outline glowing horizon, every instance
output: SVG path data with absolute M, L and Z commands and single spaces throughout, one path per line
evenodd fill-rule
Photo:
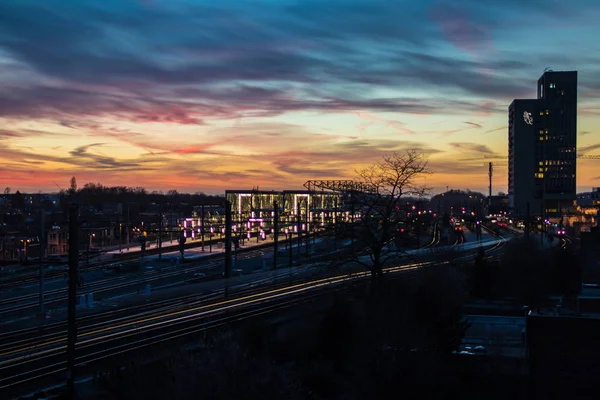
M 462 0 L 461 5 L 445 0 L 383 2 L 366 0 L 332 2 L 279 0 L 214 2 L 186 0 L 168 2 L 128 0 L 57 2 L 41 0 L 10 0 L 0 16 L 0 142 L 0 186 L 23 192 L 57 191 L 56 183 L 64 189 L 73 175 L 81 186 L 89 181 L 109 186 L 142 186 L 149 190 L 222 193 L 227 189 L 296 189 L 310 179 L 353 179 L 355 170 L 378 161 L 388 152 L 416 149 L 429 155 L 434 174 L 426 179 L 434 194 L 450 188 L 488 192 L 487 162 L 494 162 L 494 192 L 507 191 L 507 109 L 513 98 L 536 98 L 536 81 L 546 68 L 579 71 L 578 147 L 581 154 L 600 154 L 600 101 L 596 98 L 600 85 L 597 26 L 600 10 L 593 1 L 579 0 L 576 4 L 547 0 L 542 8 L 535 2 Z M 578 192 L 600 185 L 599 160 L 578 160 Z

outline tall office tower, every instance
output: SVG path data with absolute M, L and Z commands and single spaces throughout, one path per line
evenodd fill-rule
M 577 71 L 559 72 L 549 71 L 544 73 L 538 81 L 538 109 L 539 117 L 537 127 L 539 137 L 536 148 L 536 158 L 540 167 L 543 162 L 543 176 L 536 178 L 536 189 L 540 197 L 544 199 L 546 215 L 550 216 L 559 214 L 562 207 L 572 205 L 576 198 L 576 165 L 577 155 L 576 151 L 577 139 Z
M 577 90 L 577 71 L 558 72 L 546 71 L 538 81 L 537 99 L 523 100 L 516 100 L 509 106 L 509 200 L 514 214 L 526 215 L 528 203 L 531 215 L 558 216 L 561 208 L 572 204 L 576 197 Z
M 541 202 L 536 198 L 535 185 L 535 179 L 539 174 L 537 164 L 534 158 L 536 145 L 535 116 L 538 112 L 536 99 L 529 99 L 525 100 L 514 100 L 509 107 L 509 140 L 508 187 L 509 205 L 515 215 L 526 216 L 528 209 L 530 213 L 540 210 Z

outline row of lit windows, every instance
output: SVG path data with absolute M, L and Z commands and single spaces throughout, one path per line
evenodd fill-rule
M 571 163 L 570 161 L 564 160 L 547 160 L 543 161 L 539 161 L 538 164 L 538 165 L 542 166 L 543 165 L 570 165 Z
M 566 138 L 563 136 L 549 135 L 551 136 L 545 135 L 547 136 L 539 136 L 539 141 L 550 140 L 563 142 L 564 141 L 569 141 L 564 139 Z
M 567 174 L 551 174 L 553 175 L 549 175 L 548 178 L 555 179 L 565 179 L 569 178 L 569 175 Z M 535 173 L 534 175 L 536 179 L 543 179 L 544 177 L 544 173 L 542 172 L 537 172 L 539 173 Z M 575 174 L 571 174 L 570 177 L 571 178 L 575 178 Z
M 565 169 L 565 167 L 557 167 L 551 166 L 553 167 L 544 167 L 546 168 L 540 167 L 538 168 L 538 172 L 547 172 L 550 170 L 551 172 L 560 171 L 564 171 Z

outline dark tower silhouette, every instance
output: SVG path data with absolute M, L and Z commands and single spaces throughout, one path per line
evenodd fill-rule
M 531 210 L 539 210 L 541 215 L 551 217 L 560 215 L 560 204 L 572 203 L 576 198 L 577 97 L 577 71 L 564 71 L 558 72 L 546 70 L 537 82 L 537 99 L 514 100 L 509 107 L 509 136 L 508 140 L 509 154 L 509 202 L 515 214 L 525 215 L 528 203 Z

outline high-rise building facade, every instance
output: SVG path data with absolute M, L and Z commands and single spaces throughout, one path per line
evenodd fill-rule
M 508 187 L 509 205 L 515 215 L 525 215 L 529 212 L 540 209 L 541 202 L 536 197 L 535 179 L 538 175 L 538 168 L 534 159 L 536 144 L 535 116 L 538 112 L 537 99 L 528 99 L 524 100 L 514 100 L 509 107 L 509 145 L 508 152 L 509 156 L 508 169 Z
M 509 106 L 509 201 L 514 213 L 518 215 L 525 215 L 528 208 L 531 215 L 544 215 L 551 216 L 560 214 L 561 208 L 572 205 L 576 198 L 576 181 L 577 105 L 577 71 L 546 71 L 538 81 L 537 90 L 537 99 L 516 100 Z

